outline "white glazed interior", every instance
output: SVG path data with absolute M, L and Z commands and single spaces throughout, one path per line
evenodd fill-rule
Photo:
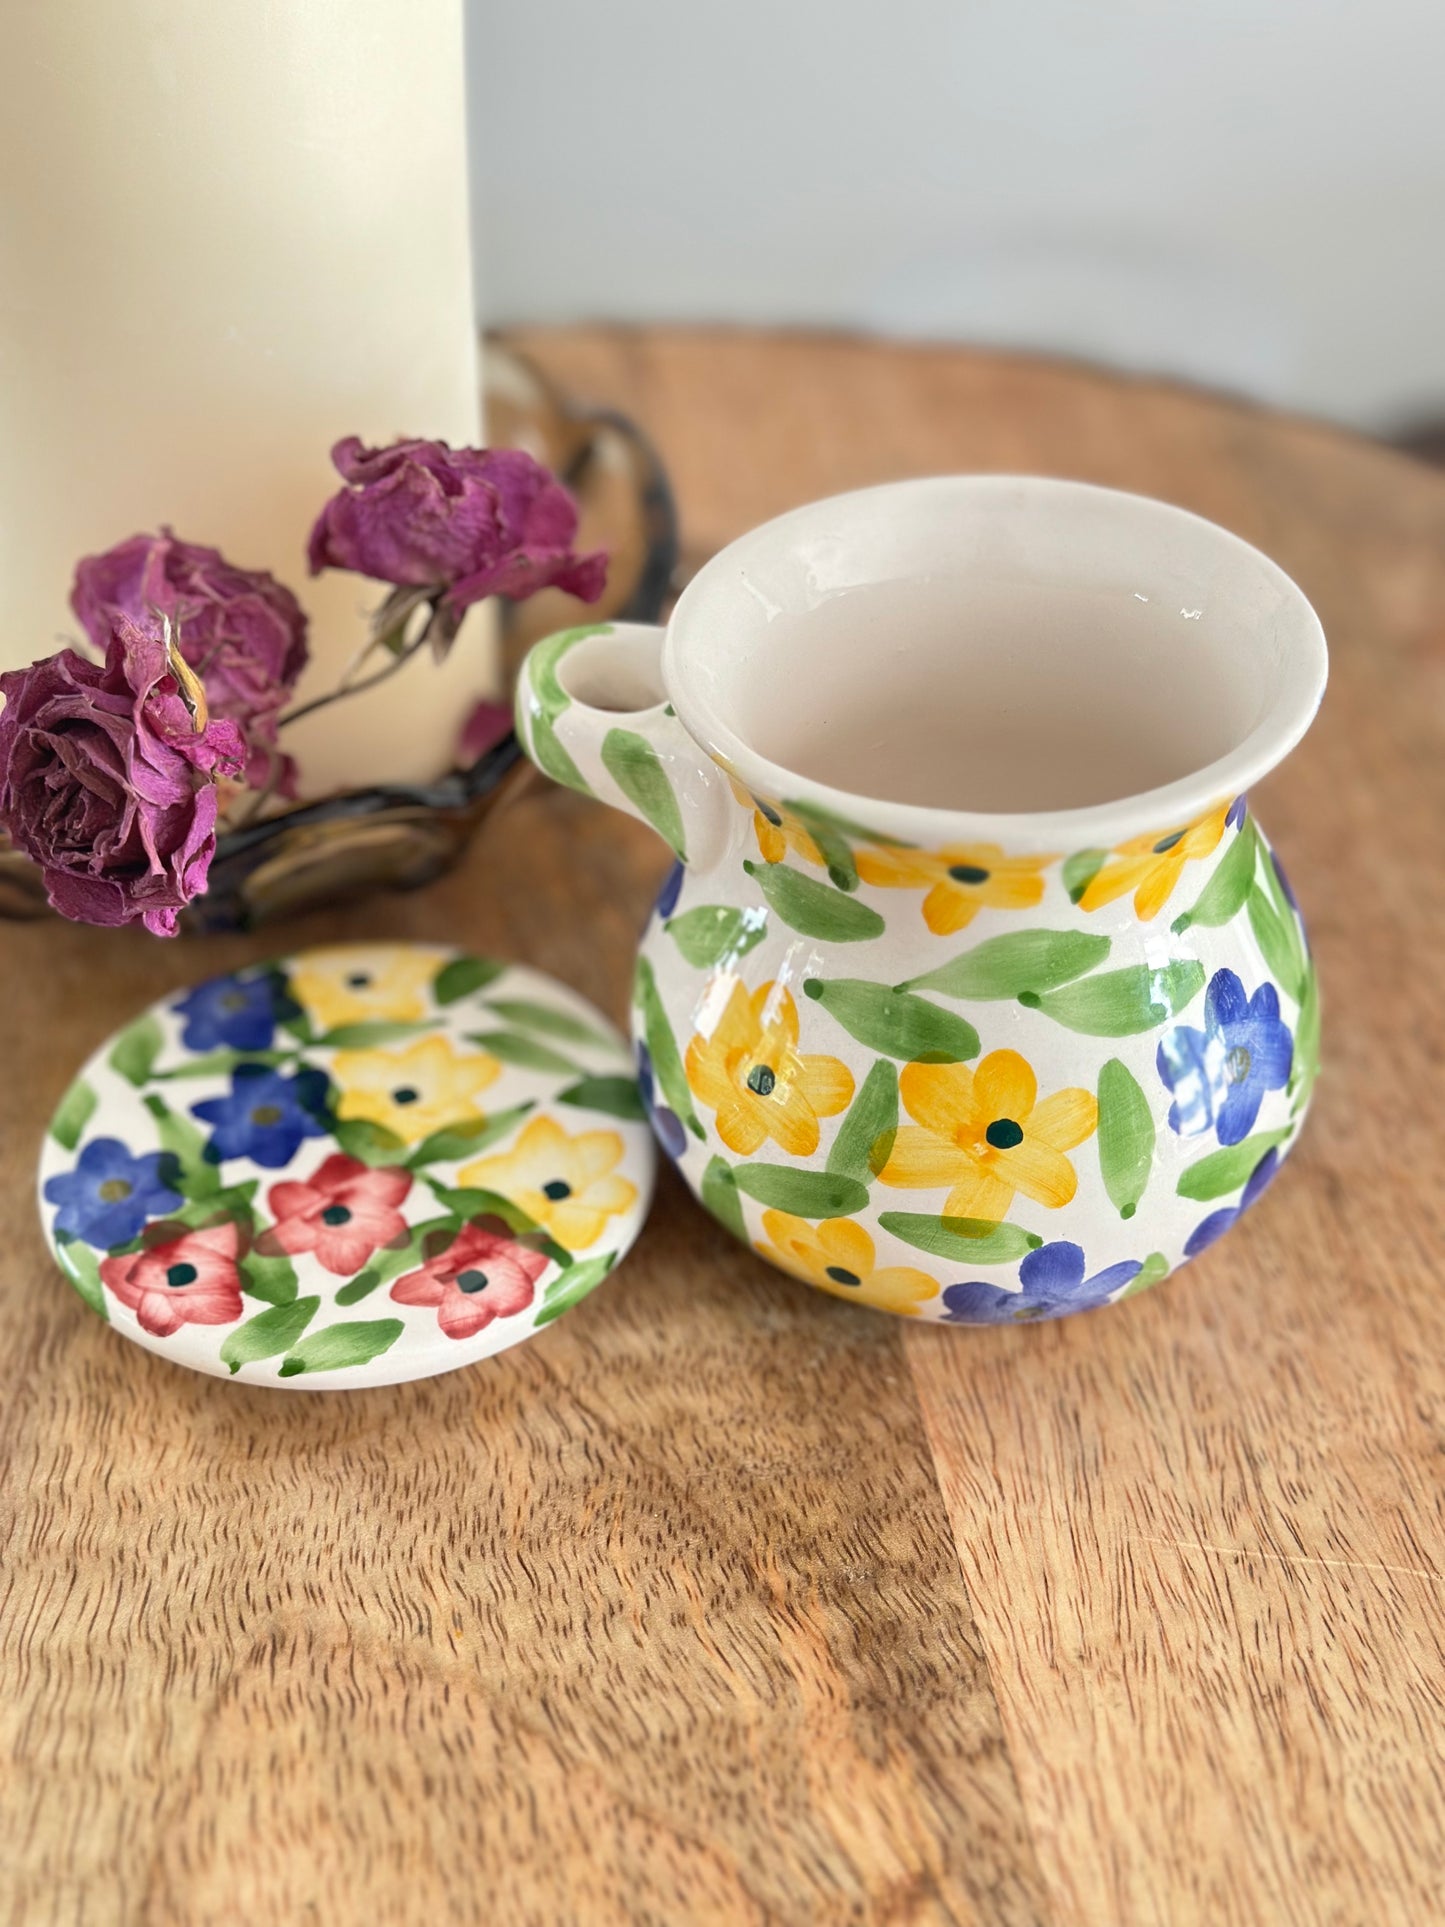
M 926 478 L 840 496 L 784 515 L 727 547 L 698 574 L 677 606 L 662 651 L 662 685 L 690 734 L 763 796 L 809 798 L 907 839 L 991 838 L 1018 850 L 1111 842 L 1187 816 L 1251 785 L 1303 736 L 1323 694 L 1327 665 L 1322 627 L 1299 588 L 1258 550 L 1203 519 L 1159 501 L 1083 484 L 1036 478 L 981 476 Z

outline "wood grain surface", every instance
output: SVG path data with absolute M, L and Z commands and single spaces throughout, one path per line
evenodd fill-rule
M 818 494 L 908 473 L 968 467 L 1064 473 L 1149 491 L 1209 514 L 1271 552 L 1316 601 L 1333 647 L 1333 685 L 1316 731 L 1255 799 L 1309 912 L 1326 990 L 1326 1073 L 1298 1155 L 1244 1227 L 1169 1285 L 1100 1314 L 1045 1327 L 964 1331 L 908 1326 L 797 1288 L 727 1241 L 668 1177 L 645 1235 L 615 1280 L 535 1342 L 473 1370 L 394 1390 L 291 1397 L 197 1378 L 119 1341 L 64 1286 L 43 1251 L 31 1185 L 44 1120 L 78 1061 L 141 1003 L 283 945 L 361 935 L 451 940 L 549 968 L 621 1017 L 633 942 L 666 858 L 643 830 L 539 783 L 493 815 L 464 869 L 438 886 L 254 936 L 170 944 L 49 924 L 0 930 L 0 1318 L 4 1318 L 0 1916 L 14 1922 L 963 1923 L 1395 1924 L 1439 1921 L 1445 1889 L 1445 1223 L 1445 478 L 1363 441 L 1174 388 L 1024 359 L 813 338 L 593 331 L 530 336 L 522 343 L 568 388 L 635 413 L 656 439 L 676 481 L 693 560 L 761 518 Z

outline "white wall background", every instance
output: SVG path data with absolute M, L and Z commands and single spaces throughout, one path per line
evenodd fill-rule
M 806 323 L 1059 350 L 1141 369 L 1172 372 L 1375 428 L 1445 407 L 1445 7 L 1440 0 L 728 0 L 467 0 L 479 297 L 488 322 L 606 318 Z

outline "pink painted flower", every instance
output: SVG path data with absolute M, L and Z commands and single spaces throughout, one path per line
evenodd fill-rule
M 98 1268 L 104 1285 L 136 1314 L 142 1328 L 155 1336 L 169 1337 L 185 1323 L 227 1324 L 241 1317 L 243 1306 L 238 1268 L 239 1236 L 237 1224 L 230 1222 L 187 1232 L 134 1254 L 103 1258 Z
M 295 764 L 276 745 L 277 720 L 308 657 L 306 616 L 293 594 L 266 571 L 234 567 L 215 548 L 184 542 L 165 529 L 158 535 L 139 534 L 78 564 L 71 595 L 73 609 L 93 642 L 105 648 L 118 618 L 125 617 L 142 628 L 153 628 L 161 616 L 170 616 L 177 628 L 181 654 L 202 680 L 212 716 L 234 721 L 247 746 L 246 782 L 261 789 L 275 776 L 275 787 L 282 795 L 295 796 Z
M 488 1216 L 469 1222 L 446 1249 L 429 1259 L 421 1268 L 401 1277 L 391 1286 L 391 1297 L 402 1304 L 436 1306 L 440 1328 L 448 1337 L 460 1340 L 474 1335 L 494 1319 L 524 1311 L 533 1301 L 535 1283 L 550 1263 L 545 1255 L 514 1239 L 501 1219 Z
M 103 666 L 67 650 L 0 677 L 0 820 L 16 846 L 40 866 L 52 907 L 72 920 L 112 926 L 139 920 L 155 935 L 174 936 L 178 909 L 204 890 L 215 845 L 218 777 L 239 777 L 246 750 L 234 722 L 214 718 L 197 732 L 160 636 L 144 632 L 122 616 L 109 640 Z
M 496 594 L 519 600 L 551 584 L 589 602 L 601 595 L 607 570 L 604 553 L 574 554 L 577 514 L 571 496 L 544 467 L 520 450 L 453 449 L 441 441 L 401 440 L 384 449 L 369 449 L 354 435 L 335 444 L 331 460 L 348 485 L 326 503 L 311 532 L 308 554 L 312 574 L 334 567 L 398 585 L 437 592 L 453 619 L 478 599 Z
M 265 1255 L 313 1253 L 323 1267 L 334 1274 L 349 1276 L 361 1270 L 377 1249 L 405 1238 L 407 1224 L 398 1207 L 411 1189 L 412 1173 L 400 1167 L 372 1168 L 343 1153 L 330 1155 L 306 1181 L 283 1181 L 272 1187 L 268 1199 L 275 1222 L 256 1240 L 256 1249 Z

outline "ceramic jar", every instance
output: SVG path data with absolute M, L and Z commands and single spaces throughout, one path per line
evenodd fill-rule
M 519 684 L 518 727 L 527 753 L 550 777 L 649 821 L 678 859 L 641 943 L 633 1023 L 642 1085 L 657 1136 L 702 1202 L 732 1233 L 804 1283 L 880 1310 L 964 1324 L 1059 1316 L 1145 1289 L 1218 1238 L 1267 1187 L 1298 1137 L 1318 1066 L 1320 1007 L 1316 974 L 1291 887 L 1245 796 L 1306 731 L 1323 693 L 1327 662 L 1320 624 L 1299 589 L 1259 552 L 1182 509 L 1079 484 L 1007 476 L 895 483 L 785 515 L 724 550 L 692 581 L 666 630 L 616 624 L 569 630 L 534 647 Z

